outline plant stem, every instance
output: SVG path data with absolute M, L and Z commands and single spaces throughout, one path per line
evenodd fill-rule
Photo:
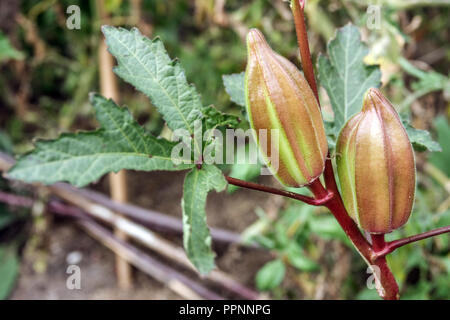
M 376 250 L 376 257 L 383 257 L 392 252 L 398 248 L 408 244 L 428 238 L 438 235 L 446 233 L 450 233 L 450 226 L 443 227 L 432 230 L 419 234 L 404 238 L 385 243 L 385 246 L 379 250 Z
M 377 252 L 384 249 L 386 246 L 385 238 L 383 237 L 386 235 L 382 234 L 371 234 L 372 244 L 372 246 L 375 252 Z
M 315 197 L 320 199 L 327 192 L 331 192 L 335 195 L 325 205 L 331 212 L 334 216 L 357 250 L 366 262 L 373 270 L 381 287 L 377 287 L 379 295 L 384 299 L 399 299 L 399 289 L 394 277 L 391 272 L 384 257 L 377 259 L 374 251 L 372 247 L 361 233 L 358 227 L 348 214 L 342 201 L 337 185 L 329 153 L 325 164 L 324 175 L 326 190 L 318 179 L 309 186 L 310 190 L 314 193 Z M 305 77 L 314 93 L 320 108 L 320 103 L 318 93 L 312 62 L 304 17 L 304 1 L 300 0 L 291 0 L 291 7 L 294 18 L 297 37 L 301 58 L 301 63 Z M 374 267 L 374 266 L 380 270 L 379 278 Z
M 291 8 L 293 13 L 295 26 L 297 37 L 298 45 L 300 50 L 301 62 L 303 70 L 305 77 L 309 84 L 318 102 L 319 100 L 318 92 L 314 74 L 312 61 L 310 53 L 309 44 L 304 16 L 304 12 L 305 0 L 291 0 Z
M 255 183 L 245 181 L 227 176 L 225 176 L 226 180 L 231 184 L 237 186 L 269 193 L 274 194 L 280 195 L 286 197 L 301 201 L 307 204 L 315 206 L 319 206 L 324 205 L 334 197 L 333 193 L 326 191 L 320 194 L 320 197 L 313 198 L 292 192 L 270 187 Z
M 380 286 L 377 286 L 378 293 L 383 299 L 390 300 L 395 300 L 399 299 L 399 289 L 394 277 L 388 266 L 385 257 L 379 258 L 370 244 L 363 235 L 354 221 L 350 217 L 346 211 L 340 195 L 337 189 L 333 174 L 333 180 L 329 182 L 331 189 L 335 196 L 328 202 L 325 205 L 332 213 L 340 225 L 359 253 L 370 267 L 373 271 L 373 274 Z M 310 188 L 317 197 L 329 190 L 325 189 L 319 180 L 315 180 Z

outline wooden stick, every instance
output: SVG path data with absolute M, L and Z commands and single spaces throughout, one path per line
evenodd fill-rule
M 90 215 L 111 225 L 117 230 L 139 242 L 147 247 L 172 260 L 196 272 L 195 268 L 189 260 L 182 248 L 176 246 L 149 230 L 140 225 L 133 222 L 117 214 L 113 211 L 101 205 L 92 202 L 86 199 L 82 195 L 75 194 L 66 189 L 50 187 L 52 193 L 82 209 Z M 246 299 L 258 299 L 260 294 L 244 286 L 236 281 L 227 274 L 219 270 L 214 270 L 204 277 L 222 286 L 232 292 Z
M 147 256 L 131 245 L 118 238 L 113 235 L 106 229 L 97 224 L 86 212 L 79 208 L 65 204 L 58 200 L 50 199 L 47 204 L 48 211 L 64 217 L 74 218 L 101 242 L 119 255 L 124 259 L 158 280 L 163 281 L 173 272 L 178 273 L 178 272 L 155 260 Z M 169 281 L 169 287 L 179 294 L 189 299 L 196 299 L 200 298 L 194 292 L 201 294 L 204 298 L 211 299 L 221 299 L 221 297 L 202 286 L 184 276 L 182 276 L 190 281 L 181 280 L 181 284 L 174 281 Z M 174 254 L 173 246 L 168 241 L 164 240 L 160 241 L 157 236 L 152 241 L 152 235 L 143 233 L 135 228 L 138 239 L 149 247 L 153 247 L 162 246 L 159 252 L 169 258 L 173 257 L 162 252 L 167 249 Z M 34 204 L 34 200 L 30 198 L 0 191 L 0 202 L 15 206 L 27 208 L 31 208 Z M 111 216 L 103 220 L 116 219 L 115 226 L 122 226 L 121 230 L 133 231 L 133 228 L 126 228 L 127 222 L 123 221 L 123 218 L 110 212 L 105 215 L 104 213 L 99 215 L 105 217 L 111 214 Z M 183 261 L 182 255 L 178 251 L 176 260 Z M 161 278 L 161 272 L 169 274 Z M 152 261 L 149 267 L 148 261 Z M 170 286 L 172 282 L 175 286 Z M 99 229 L 102 232 L 98 233 Z M 152 243 L 150 246 L 147 244 Z
M 120 213 L 139 223 L 144 225 L 153 230 L 162 231 L 169 231 L 178 234 L 183 234 L 183 228 L 182 221 L 179 219 L 153 210 L 147 209 L 131 204 L 119 203 L 110 199 L 105 195 L 89 189 L 78 189 L 70 185 L 63 183 L 58 183 L 57 186 L 66 189 L 68 189 L 75 193 L 79 194 L 92 201 L 100 204 L 112 210 Z M 229 244 L 240 244 L 255 248 L 258 247 L 255 245 L 250 245 L 244 244 L 241 235 L 227 230 L 211 227 L 210 230 L 213 241 Z
M 192 280 L 174 269 L 158 261 L 132 246 L 126 242 L 116 237 L 105 228 L 94 222 L 81 219 L 78 223 L 92 236 L 101 242 L 123 259 L 154 278 L 158 281 L 168 286 L 171 290 L 188 299 L 201 299 L 201 297 L 210 300 L 223 300 L 223 297 L 211 291 L 197 282 Z
M 100 90 L 103 96 L 113 99 L 118 104 L 120 99 L 117 85 L 117 81 L 113 71 L 114 62 L 112 57 L 107 50 L 106 44 L 102 36 L 98 50 L 99 60 Z M 109 179 L 110 191 L 112 199 L 118 202 L 125 203 L 127 202 L 127 194 L 126 171 L 122 170 L 117 173 L 109 173 Z M 116 258 L 116 274 L 119 288 L 126 290 L 132 289 L 132 271 L 130 265 L 118 256 Z M 103 6 L 103 0 L 96 0 L 97 8 L 100 19 L 104 19 L 108 17 L 108 15 Z M 126 236 L 121 230 L 115 230 L 115 235 L 122 240 L 126 240 Z
M 76 192 L 79 190 L 63 183 L 56 183 L 58 184 L 46 187 L 50 192 L 80 208 L 92 216 L 110 224 L 118 230 L 143 244 L 149 248 L 170 259 L 174 260 L 178 263 L 195 271 L 195 269 L 187 257 L 183 249 L 175 246 L 168 241 L 140 225 L 117 214 L 112 210 L 99 204 L 93 202 L 85 197 L 86 193 L 92 194 L 92 192 Z M 223 287 L 245 299 L 258 299 L 262 297 L 259 294 L 236 281 L 227 274 L 219 270 L 215 270 L 208 274 L 205 278 Z M 12 205 L 31 206 L 33 201 L 28 198 L 15 195 L 8 196 L 0 191 L 0 201 L 8 203 Z M 4 169 L 6 162 L 1 160 L 7 158 L 0 153 L 0 170 Z M 13 161 L 10 158 L 7 162 Z
M 118 212 L 143 225 L 154 230 L 169 232 L 176 234 L 182 234 L 183 230 L 182 221 L 179 219 L 153 210 L 147 209 L 130 204 L 119 203 L 110 199 L 110 198 L 103 194 L 90 189 L 78 189 L 66 183 L 57 183 L 51 186 L 54 187 L 69 190 L 75 194 L 79 194 L 83 196 L 87 199 L 100 204 L 114 211 Z M 227 244 L 243 244 L 241 236 L 238 234 L 227 230 L 216 228 L 210 228 L 211 233 L 213 240 L 219 242 Z M 15 161 L 12 157 L 4 153 L 0 152 L 0 171 L 6 172 L 14 165 Z M 255 248 L 258 246 L 252 245 L 248 245 Z M 7 174 L 3 176 L 7 178 Z
M 55 199 L 48 201 L 47 207 L 49 211 L 61 216 L 75 218 L 79 224 L 95 238 L 122 258 L 147 274 L 166 285 L 172 290 L 187 299 L 201 299 L 201 297 L 208 299 L 224 299 L 200 284 L 192 280 L 175 270 L 155 260 L 149 256 L 118 238 L 108 230 L 97 223 L 83 211 L 79 208 L 67 205 Z M 33 199 L 27 197 L 6 193 L 0 190 L 0 201 L 13 206 L 31 208 L 34 203 Z

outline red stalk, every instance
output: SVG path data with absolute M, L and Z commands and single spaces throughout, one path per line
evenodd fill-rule
M 327 190 L 333 192 L 335 196 L 329 201 L 325 205 L 332 213 L 349 238 L 368 264 L 377 266 L 380 270 L 380 277 L 379 281 L 382 287 L 378 292 L 382 298 L 391 300 L 399 298 L 399 291 L 398 286 L 388 266 L 384 257 L 377 259 L 371 246 L 364 237 L 355 223 L 349 216 L 344 206 L 337 187 L 331 161 L 329 158 L 325 165 L 324 177 L 327 189 L 324 188 L 319 180 L 314 181 L 309 187 L 317 198 L 321 198 Z M 303 71 L 308 82 L 316 97 L 319 107 L 320 104 L 309 47 L 304 16 L 304 1 L 298 0 L 291 0 L 291 8 L 293 13 L 298 43 L 300 50 L 301 60 Z
M 404 238 L 385 243 L 384 247 L 381 248 L 375 252 L 376 257 L 383 257 L 392 252 L 398 248 L 411 243 L 428 238 L 438 235 L 446 233 L 450 233 L 450 226 L 443 227 L 432 230 L 419 234 Z
M 307 204 L 315 206 L 320 206 L 324 204 L 332 199 L 334 195 L 332 192 L 327 191 L 319 197 L 314 198 L 291 192 L 254 183 L 234 178 L 227 176 L 225 176 L 226 179 L 230 184 L 241 187 L 268 193 L 275 194 L 290 198 L 301 201 Z

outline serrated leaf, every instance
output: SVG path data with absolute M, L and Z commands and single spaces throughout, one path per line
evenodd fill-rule
M 417 129 L 413 127 L 407 122 L 403 120 L 403 124 L 405 128 L 410 140 L 413 147 L 416 151 L 422 152 L 427 150 L 431 152 L 442 151 L 442 149 L 439 143 L 433 140 L 429 132 L 425 130 Z
M 364 92 L 372 87 L 379 87 L 381 83 L 381 73 L 378 65 L 369 66 L 364 63 L 364 58 L 368 53 L 368 48 L 361 40 L 358 28 L 350 24 L 338 30 L 335 38 L 329 42 L 327 48 L 328 58 L 321 55 L 318 62 L 319 76 L 320 83 L 326 90 L 331 102 L 335 117 L 335 123 L 334 125 L 336 136 L 349 118 L 361 110 Z
M 226 92 L 227 92 L 233 102 L 240 106 L 245 107 L 246 104 L 245 99 L 245 72 L 242 72 L 238 74 L 223 75 L 222 77 Z
M 218 192 L 223 191 L 226 187 L 227 183 L 220 169 L 212 165 L 203 165 L 201 169 L 193 168 L 186 176 L 183 188 L 182 211 L 183 209 L 183 241 L 186 252 L 190 260 L 201 274 L 205 274 L 212 270 L 215 266 L 214 261 L 214 254 L 211 248 L 211 236 L 207 224 L 205 206 L 208 192 L 214 190 Z
M 204 120 L 204 130 L 213 129 L 220 127 L 234 128 L 238 126 L 240 120 L 237 116 L 229 114 L 224 113 L 217 109 L 212 105 L 203 108 Z
M 105 36 L 109 51 L 118 60 L 118 66 L 113 69 L 117 75 L 148 96 L 166 121 L 169 128 L 173 130 L 180 129 L 186 129 L 190 134 L 194 134 L 194 121 L 202 119 L 202 104 L 198 93 L 193 85 L 189 85 L 186 79 L 185 74 L 178 61 L 170 59 L 161 40 L 157 38 L 151 40 L 141 34 L 138 29 L 134 28 L 130 30 L 103 25 L 102 30 Z
M 92 94 L 91 100 L 96 112 L 96 117 L 101 125 L 101 129 L 89 132 L 62 134 L 57 140 L 38 141 L 34 150 L 20 159 L 7 174 L 12 178 L 30 182 L 36 181 L 49 184 L 59 181 L 66 181 L 76 186 L 83 186 L 97 179 L 107 172 L 116 172 L 122 169 L 128 169 L 145 171 L 160 170 L 180 170 L 192 167 L 192 165 L 184 164 L 177 166 L 172 163 L 171 150 L 175 144 L 166 140 L 157 138 L 147 133 L 133 118 L 127 109 L 118 107 L 112 100 L 108 100 L 97 94 Z
M 256 285 L 259 290 L 264 291 L 270 290 L 280 285 L 284 278 L 285 274 L 285 267 L 284 262 L 278 259 L 269 262 L 264 265 L 258 272 L 256 276 Z
M 0 300 L 7 299 L 13 288 L 17 278 L 19 266 L 19 260 L 16 249 L 12 246 L 0 246 Z

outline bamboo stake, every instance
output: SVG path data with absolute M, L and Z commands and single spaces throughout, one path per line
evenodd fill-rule
M 98 51 L 99 57 L 100 93 L 107 98 L 111 98 L 117 103 L 119 103 L 119 91 L 118 91 L 116 78 L 113 72 L 113 59 L 107 50 L 105 41 L 101 39 Z M 118 202 L 125 203 L 127 202 L 127 194 L 126 171 L 122 170 L 117 173 L 110 173 L 109 178 L 110 192 L 112 199 Z M 118 256 L 116 258 L 116 274 L 119 288 L 126 290 L 132 289 L 132 271 L 130 265 L 123 259 Z M 97 8 L 99 16 L 102 20 L 107 18 L 107 14 L 104 9 L 102 0 L 97 0 Z M 115 235 L 122 240 L 126 240 L 126 236 L 121 230 L 115 230 Z

